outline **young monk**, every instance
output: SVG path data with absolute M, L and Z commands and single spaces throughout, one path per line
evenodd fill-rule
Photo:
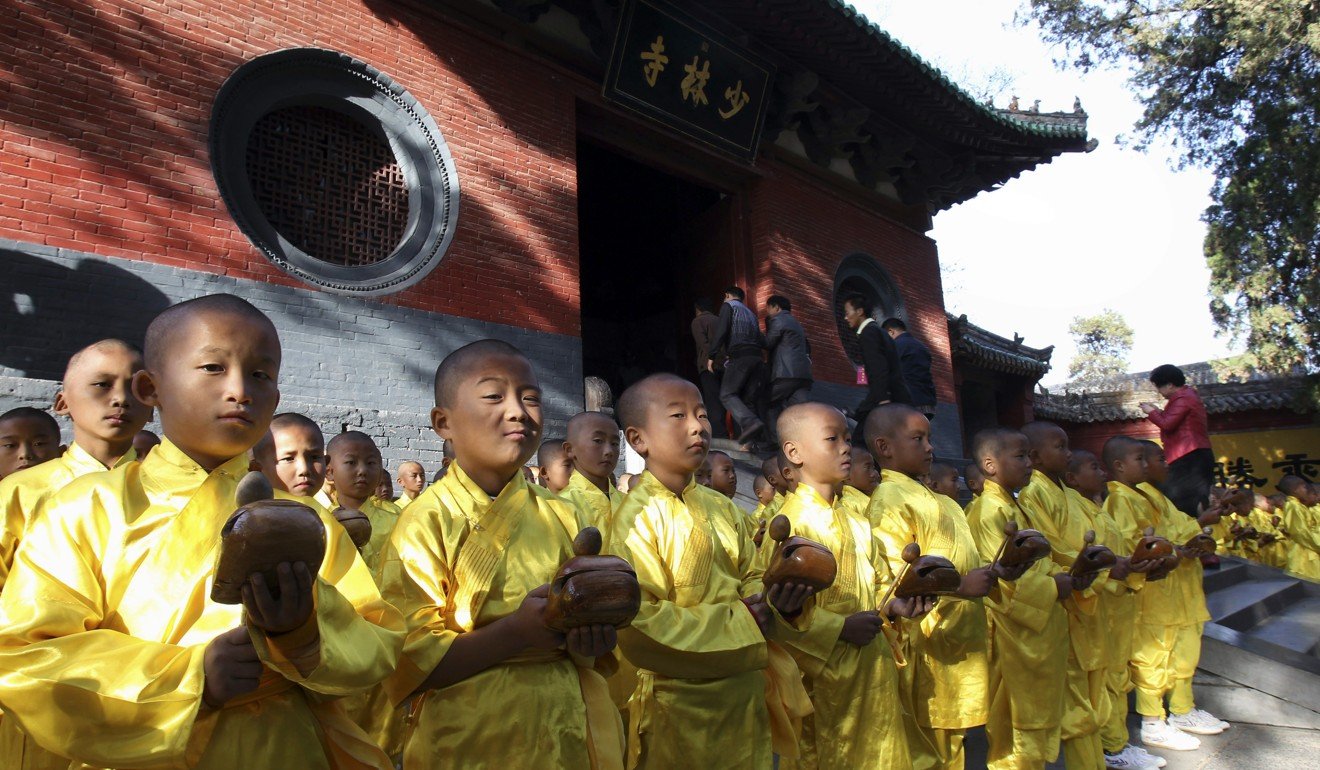
M 1067 689 L 1061 726 L 1062 750 L 1067 770 L 1105 770 L 1105 758 L 1099 734 L 1100 722 L 1099 712 L 1107 702 L 1104 681 L 1104 639 L 1106 631 L 1098 610 L 1098 594 L 1090 588 L 1096 576 L 1091 575 L 1076 581 L 1073 592 L 1063 604 L 1068 621 Z M 1085 544 L 1085 532 L 1095 529 L 1089 518 L 1071 507 L 1064 484 L 1071 456 L 1067 434 L 1055 423 L 1038 421 L 1025 424 L 1021 430 L 1030 443 L 1029 455 L 1033 468 L 1029 482 L 1017 497 L 1028 525 L 1042 532 L 1051 544 L 1051 556 L 1056 566 L 1064 570 L 1070 569 Z
M 138 459 L 145 458 L 146 454 L 153 448 L 161 443 L 159 436 L 155 433 L 145 429 L 138 432 L 133 441 L 133 449 Z
M 762 462 L 762 473 L 767 480 L 775 490 L 775 495 L 762 514 L 767 521 L 777 513 L 785 498 L 791 492 L 795 485 L 794 470 L 781 451 Z
M 60 440 L 61 436 L 59 424 L 49 413 L 30 407 L 17 407 L 0 415 L 0 480 L 18 471 L 33 467 L 59 456 L 61 452 Z
M 378 586 L 381 582 L 383 553 L 402 510 L 388 498 L 377 496 L 380 478 L 388 476 L 377 445 L 367 434 L 357 431 L 346 431 L 332 437 L 326 448 L 327 475 L 335 480 L 337 503 L 339 507 L 361 512 L 371 523 L 370 539 L 358 549 Z M 384 687 L 378 687 L 346 699 L 345 708 L 348 714 L 397 765 L 402 755 L 406 715 L 402 709 L 394 708 Z
M 1279 491 L 1286 496 L 1281 513 L 1281 521 L 1288 533 L 1290 544 L 1287 560 L 1287 571 L 1314 580 L 1320 580 L 1320 517 L 1315 507 L 1320 500 L 1312 483 L 1298 476 L 1289 474 L 1283 477 L 1278 484 Z
M 613 418 L 601 412 L 581 412 L 570 419 L 567 428 L 567 437 L 563 445 L 564 454 L 572 465 L 572 471 L 562 494 L 579 507 L 603 533 L 608 533 L 613 511 L 625 497 L 614 488 L 613 472 L 618 460 L 620 448 L 619 430 Z
M 1074 581 L 1047 558 L 1035 563 L 1011 585 L 1000 580 L 1000 597 L 988 596 L 990 695 L 986 732 L 989 744 L 988 768 L 1036 767 L 1052 760 L 1058 755 L 1068 652 L 1068 623 L 1062 603 L 1073 595 Z M 968 505 L 968 523 L 982 559 L 993 562 L 1005 539 L 1004 526 L 1010 519 L 1025 528 L 1027 517 L 1012 495 L 1029 482 L 1032 470 L 1028 437 L 1016 431 L 998 428 L 979 432 L 972 441 L 972 456 L 984 476 L 984 491 Z
M 639 484 L 616 512 L 609 544 L 635 567 L 642 590 L 642 609 L 630 626 L 619 632 L 619 644 L 627 659 L 638 668 L 638 685 L 629 704 L 628 766 L 650 768 L 696 767 L 767 768 L 771 762 L 770 716 L 767 707 L 767 638 L 798 632 L 784 618 L 796 618 L 810 592 L 804 586 L 780 585 L 763 592 L 760 572 L 753 567 L 752 521 L 725 496 L 695 484 L 692 476 L 705 457 L 710 442 L 710 425 L 697 387 L 673 374 L 649 375 L 626 390 L 617 403 L 627 442 L 647 463 Z
M 713 470 L 709 454 L 706 458 L 694 473 L 694 482 L 700 486 L 710 488 Z
M 956 501 L 958 490 L 957 486 L 958 474 L 954 466 L 945 463 L 931 462 L 927 485 L 931 491 Z
M 834 553 L 839 570 L 834 585 L 813 600 L 810 632 L 786 643 L 802 671 L 815 711 L 804 724 L 803 755 L 814 758 L 816 768 L 847 770 L 864 767 L 908 768 L 912 766 L 900 702 L 898 672 L 891 647 L 884 636 L 876 640 L 882 628 L 900 617 L 911 618 L 928 612 L 935 602 L 930 596 L 890 600 L 884 607 L 878 604 L 895 578 L 867 516 L 843 502 L 839 491 L 851 472 L 851 450 L 847 421 L 838 409 L 821 403 L 806 403 L 788 407 L 777 420 L 777 433 L 785 455 L 798 471 L 799 483 L 779 511 L 791 521 L 793 534 L 822 543 Z
M 845 480 L 842 490 L 843 501 L 852 506 L 858 513 L 866 515 L 869 508 L 871 495 L 880 482 L 881 475 L 871 454 L 865 447 L 853 446 L 851 450 L 849 478 Z
M 455 458 L 444 478 L 404 509 L 387 548 L 383 571 L 384 594 L 401 610 L 408 624 L 403 660 L 385 685 L 395 705 L 415 698 L 409 709 L 414 723 L 404 753 L 404 767 L 519 768 L 531 763 L 546 768 L 619 768 L 622 762 L 623 730 L 604 681 L 593 665 L 615 647 L 614 627 L 594 625 L 557 633 L 543 623 L 550 579 L 573 554 L 572 540 L 590 521 L 576 507 L 544 488 L 528 484 L 521 470 L 538 448 L 542 429 L 541 388 L 529 362 L 516 347 L 497 340 L 481 340 L 449 353 L 437 369 L 431 424 L 438 435 L 452 442 Z
M 1286 569 L 1288 539 L 1284 530 L 1280 529 L 1282 522 L 1270 500 L 1264 494 L 1256 493 L 1251 496 L 1251 510 L 1248 516 L 1249 521 L 1261 535 L 1256 544 L 1255 558 L 1262 564 L 1281 569 Z
M 1140 608 L 1133 658 L 1137 711 L 1143 715 L 1143 742 L 1152 745 L 1165 745 L 1157 736 L 1164 733 L 1160 722 L 1187 735 L 1216 735 L 1229 728 L 1230 724 L 1195 706 L 1191 682 L 1201 653 L 1202 628 L 1209 618 L 1203 587 L 1203 569 L 1198 556 L 1180 547 L 1201 531 L 1201 527 L 1217 523 L 1220 515 L 1216 509 L 1206 511 L 1199 522 L 1180 511 L 1158 486 L 1166 481 L 1168 470 L 1163 449 L 1154 441 L 1141 441 L 1147 465 L 1147 480 L 1136 487 L 1150 500 L 1157 517 L 1151 522 L 1158 534 L 1170 539 L 1181 559 L 1166 580 L 1148 586 L 1139 594 Z M 1177 748 L 1184 736 L 1174 735 L 1167 748 Z M 1147 725 L 1153 726 L 1156 737 L 1148 740 Z M 1164 701 L 1168 695 L 1167 717 Z
M 710 487 L 730 499 L 735 498 L 737 487 L 737 473 L 732 457 L 722 451 L 714 450 L 708 453 L 708 459 L 711 465 L 711 472 Z
M 565 452 L 563 439 L 549 439 L 542 443 L 537 453 L 538 467 L 536 473 L 537 483 L 557 494 L 561 493 L 567 486 L 574 469 L 572 459 Z
M 1140 762 L 1148 756 L 1155 765 L 1161 759 L 1129 744 L 1127 727 L 1128 697 L 1136 681 L 1133 658 L 1141 613 L 1141 594 L 1167 577 L 1166 565 L 1162 561 L 1144 573 L 1131 576 L 1129 586 L 1138 592 L 1120 594 L 1112 604 L 1109 616 L 1111 628 L 1130 628 L 1132 633 L 1110 634 L 1106 670 L 1106 683 L 1110 717 L 1102 728 L 1102 744 L 1107 750 L 1107 759 L 1112 759 L 1113 746 L 1124 745 L 1120 753 Z M 1102 509 L 1113 521 L 1119 533 L 1119 542 L 1108 546 L 1118 555 L 1131 555 L 1145 528 L 1151 525 L 1157 515 L 1151 502 L 1137 487 L 1148 479 L 1146 454 L 1140 441 L 1124 436 L 1115 436 L 1106 441 L 1100 457 L 1109 479 L 1106 496 Z M 1170 733 L 1179 732 L 1166 726 L 1165 730 Z M 1143 737 L 1147 734 L 1143 724 Z
M 158 410 L 166 440 L 143 460 L 77 479 L 51 497 L 32 523 L 0 602 L 0 665 L 7 724 L 11 718 L 41 747 L 94 767 L 232 768 L 238 757 L 245 768 L 390 767 L 385 756 L 344 714 L 338 699 L 371 686 L 396 667 L 402 619 L 380 596 L 348 536 L 325 517 L 327 551 L 318 572 L 301 562 L 279 565 L 277 587 L 255 572 L 243 585 L 241 606 L 208 601 L 222 526 L 235 508 L 235 487 L 248 468 L 248 451 L 265 433 L 279 398 L 280 340 L 270 320 L 249 303 L 231 295 L 213 295 L 175 305 L 157 316 L 146 332 L 145 365 L 133 378 L 133 392 L 143 403 Z M 17 767 L 22 758 L 10 756 L 0 766 Z
M 325 441 L 321 430 L 315 422 L 301 414 L 286 412 L 273 417 L 269 431 L 252 450 L 253 458 L 260 464 L 262 472 L 276 490 L 281 490 L 296 498 L 312 498 L 320 492 L 327 474 Z
M 759 521 L 763 520 L 763 513 L 766 508 L 773 500 L 775 490 L 768 480 L 763 475 L 759 474 L 753 478 L 753 490 L 758 502 L 757 506 L 751 515 L 753 519 Z
M 376 491 L 376 497 L 383 501 L 391 501 L 395 498 L 392 481 L 387 471 L 382 469 Z M 441 470 L 437 470 L 437 475 L 441 474 Z
M 964 481 L 974 500 L 982 494 L 984 486 L 984 476 L 979 465 L 974 462 L 968 464 L 964 470 Z
M 957 598 L 945 598 L 921 621 L 904 621 L 904 654 L 908 665 L 900 672 L 906 731 L 914 768 L 961 768 L 965 766 L 964 737 L 967 729 L 986 723 L 988 688 L 987 621 L 982 598 L 993 591 L 998 596 L 998 580 L 1015 578 L 1015 573 L 985 567 L 963 512 L 953 499 L 937 494 L 916 480 L 930 469 L 933 455 L 928 419 L 917 410 L 907 405 L 885 404 L 870 412 L 864 435 L 881 469 L 882 481 L 872 495 L 868 517 L 882 543 L 891 571 L 903 571 L 902 549 L 915 541 L 924 554 L 947 557 L 964 577 Z
M 395 505 L 401 508 L 405 507 L 420 495 L 426 485 L 426 476 L 424 468 L 418 461 L 404 461 L 398 468 L 397 480 L 402 490 L 400 496 L 394 501 Z
M 7 476 L 0 483 L 0 505 L 4 506 L 4 531 L 0 535 L 0 592 L 12 564 L 14 554 L 31 518 L 48 497 L 76 478 L 137 459 L 131 445 L 135 435 L 151 417 L 151 410 L 133 396 L 131 386 L 132 375 L 143 366 L 139 349 L 120 340 L 108 339 L 93 344 L 74 354 L 69 360 L 54 405 L 55 414 L 69 417 L 73 424 L 73 442 L 62 456 Z M 49 415 L 39 412 L 43 417 L 33 422 L 44 424 Z M 58 425 L 53 435 L 58 445 Z

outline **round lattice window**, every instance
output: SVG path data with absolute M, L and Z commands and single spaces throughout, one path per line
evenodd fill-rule
M 859 294 L 867 298 L 872 304 L 872 316 L 878 323 L 889 317 L 905 315 L 901 296 L 892 279 L 873 257 L 865 254 L 852 254 L 843 259 L 835 273 L 833 303 L 839 336 L 846 355 L 855 365 L 862 365 L 861 347 L 856 333 L 844 319 L 844 301 L 849 295 Z
M 452 240 L 458 213 L 458 179 L 442 136 L 427 112 L 404 90 L 371 66 L 345 55 L 318 49 L 292 49 L 262 56 L 240 67 L 226 82 L 217 97 L 211 125 L 211 159 L 220 192 L 238 226 L 274 264 L 324 289 L 354 295 L 391 293 L 416 283 L 438 264 Z

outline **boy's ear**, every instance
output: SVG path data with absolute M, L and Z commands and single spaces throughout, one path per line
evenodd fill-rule
M 782 443 L 782 450 L 791 463 L 798 465 L 802 464 L 801 456 L 801 452 L 797 442 L 789 440 Z
M 995 476 L 997 472 L 997 464 L 994 456 L 986 457 L 981 460 L 981 467 L 984 477 L 991 478 Z
M 54 401 L 53 410 L 56 415 L 67 416 L 69 412 L 63 389 L 57 392 Z
M 153 376 L 149 370 L 144 369 L 136 372 L 131 379 L 131 389 L 133 394 L 140 402 L 153 409 L 160 406 L 156 384 Z
M 565 440 L 563 444 L 563 455 L 571 462 L 575 461 L 575 457 L 570 441 Z
M 443 439 L 450 439 L 448 423 L 449 417 L 446 409 L 437 405 L 431 411 L 430 415 L 433 431 Z
M 885 436 L 879 435 L 874 438 L 872 443 L 871 452 L 874 459 L 892 459 L 892 453 L 887 440 Z
M 628 444 L 640 455 L 645 457 L 647 450 L 647 443 L 644 435 L 637 427 L 627 427 L 625 430 L 625 438 Z

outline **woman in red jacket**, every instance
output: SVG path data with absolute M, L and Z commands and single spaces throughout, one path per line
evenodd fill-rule
M 1150 381 L 1167 401 L 1163 410 L 1148 402 L 1140 404 L 1148 419 L 1158 426 L 1169 469 L 1163 491 L 1179 509 L 1194 517 L 1198 515 L 1198 506 L 1207 505 L 1212 484 L 1215 459 L 1209 439 L 1207 418 L 1204 404 L 1195 390 L 1186 384 L 1185 374 L 1177 367 L 1167 364 L 1155 368 L 1150 375 Z

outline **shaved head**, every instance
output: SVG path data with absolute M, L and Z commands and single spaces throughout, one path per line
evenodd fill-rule
M 326 452 L 331 455 L 341 451 L 345 451 L 350 447 L 367 447 L 378 452 L 378 448 L 371 437 L 361 431 L 345 431 L 333 437 L 327 445 Z
M 868 448 L 874 445 L 875 439 L 882 436 L 892 438 L 914 415 L 925 419 L 924 414 L 909 405 L 897 403 L 887 403 L 879 406 L 872 410 L 867 417 L 864 429 L 864 439 Z
M 1069 472 L 1076 473 L 1086 464 L 1097 459 L 1094 454 L 1086 450 L 1073 450 L 1068 467 Z
M 978 461 L 995 457 L 1004 451 L 1010 441 L 1014 441 L 1021 438 L 1022 434 L 1018 431 L 1007 428 L 998 427 L 982 430 L 974 436 L 971 447 L 972 459 Z
M 1027 436 L 1032 448 L 1038 448 L 1042 446 L 1047 438 L 1061 433 L 1066 437 L 1066 433 L 1061 427 L 1054 423 L 1046 421 L 1033 421 L 1025 425 L 1020 429 L 1021 433 Z
M 681 385 L 696 391 L 700 397 L 695 385 L 682 378 L 670 373 L 656 373 L 648 376 L 628 387 L 620 397 L 617 404 L 617 413 L 620 421 L 625 428 L 644 428 L 647 417 L 647 408 L 654 400 L 659 389 L 664 386 Z
M 272 419 L 269 430 L 252 449 L 253 455 L 260 458 L 273 459 L 275 450 L 275 434 L 281 431 L 299 429 L 304 430 L 320 439 L 324 444 L 324 439 L 321 429 L 313 420 L 299 413 L 287 412 L 276 415 Z
M 813 425 L 832 418 L 839 419 L 844 418 L 842 412 L 836 408 L 827 404 L 816 402 L 808 402 L 790 406 L 782 412 L 778 419 L 776 426 L 780 442 L 805 440 L 805 431 Z
M 113 353 L 125 353 L 138 359 L 142 359 L 142 351 L 136 346 L 119 339 L 109 338 L 92 343 L 73 354 L 67 363 L 63 379 L 68 380 L 71 374 L 82 364 L 88 360 L 88 353 L 94 352 Z
M 1308 483 L 1306 479 L 1293 474 L 1289 474 L 1282 477 L 1277 487 L 1282 493 L 1295 497 L 1299 497 Z
M 936 462 L 931 465 L 929 475 L 932 479 L 937 480 L 952 478 L 957 479 L 958 472 L 955 466 L 941 462 Z
M 21 406 L 10 410 L 0 415 L 0 424 L 13 420 L 31 419 L 42 425 L 54 438 L 58 444 L 61 434 L 59 423 L 51 414 L 46 411 L 31 407 Z
M 1102 463 L 1106 469 L 1112 470 L 1114 463 L 1123 458 L 1135 449 L 1141 447 L 1140 441 L 1127 436 L 1113 436 L 1105 442 L 1102 451 Z
M 434 381 L 435 401 L 437 406 L 447 408 L 452 406 L 459 384 L 479 365 L 488 358 L 494 356 L 509 356 L 527 360 L 524 354 L 516 347 L 509 343 L 494 339 L 484 339 L 465 345 L 446 356 L 436 370 Z
M 613 418 L 601 412 L 582 412 L 573 416 L 567 423 L 567 440 L 571 443 L 576 444 L 582 435 L 587 434 L 594 430 L 604 430 L 608 432 L 615 432 L 619 429 Z
M 778 473 L 780 469 L 778 454 L 776 455 L 765 459 L 762 463 L 762 474 L 764 478 Z
M 555 438 L 544 441 L 540 446 L 537 453 L 537 461 L 539 465 L 546 466 L 560 458 L 564 453 L 564 439 Z
M 147 327 L 144 344 L 144 356 L 147 369 L 156 370 L 169 355 L 182 330 L 186 329 L 189 321 L 203 315 L 237 317 L 248 319 L 266 326 L 278 346 L 278 333 L 270 319 L 248 301 L 231 294 L 213 294 L 182 302 L 165 309 Z

